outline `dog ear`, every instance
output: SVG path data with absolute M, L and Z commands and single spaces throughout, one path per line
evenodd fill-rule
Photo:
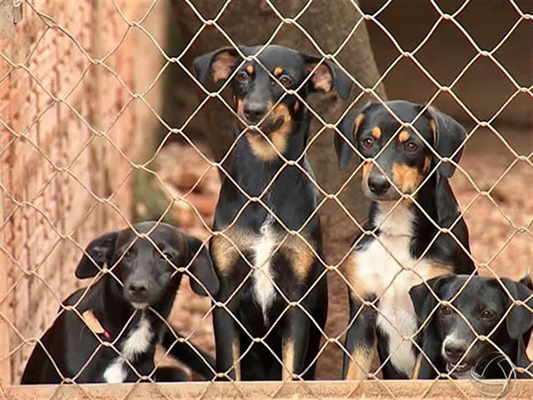
M 217 84 L 228 79 L 235 68 L 238 65 L 242 62 L 242 58 L 234 47 L 226 47 L 198 57 L 194 60 L 193 64 L 196 77 L 205 85 L 210 79 Z
M 463 150 L 462 144 L 466 138 L 466 132 L 462 125 L 461 125 L 451 117 L 442 113 L 431 106 L 428 110 L 431 120 L 430 125 L 433 133 L 434 141 L 434 148 L 440 156 L 449 158 L 454 155 L 452 159 L 454 163 L 458 163 L 461 157 Z M 455 166 L 451 163 L 446 162 L 441 162 L 438 168 L 439 173 L 445 178 L 450 178 L 453 174 L 455 170 Z
M 454 195 L 448 180 L 443 178 L 439 175 L 436 179 L 435 198 L 435 203 L 437 210 L 437 222 L 440 228 L 450 228 L 455 222 L 459 216 L 460 212 L 459 209 L 459 205 Z
M 461 218 L 461 211 L 459 205 L 448 180 L 437 174 L 434 202 L 435 201 L 437 216 L 436 222 L 440 228 L 451 229 L 452 235 L 440 233 L 440 237 L 450 241 L 450 245 L 455 246 L 454 240 L 458 240 L 465 248 L 467 250 L 465 254 L 467 256 L 470 250 L 469 245 L 469 238 L 468 229 L 465 223 Z
M 339 169 L 344 169 L 348 164 L 354 152 L 348 143 L 350 143 L 357 148 L 358 141 L 357 138 L 358 132 L 361 125 L 365 118 L 365 111 L 373 104 L 369 102 L 365 106 L 355 109 L 345 116 L 338 125 L 337 128 L 340 133 L 335 132 L 334 143 L 337 155 Z
M 312 74 L 309 81 L 312 91 L 323 92 L 327 93 L 335 89 L 339 96 L 346 100 L 349 97 L 353 83 L 349 76 L 344 73 L 335 63 L 325 59 L 321 64 L 322 57 L 304 54 L 307 71 Z M 318 68 L 316 64 L 320 64 Z
M 530 275 L 528 271 L 519 281 L 519 283 L 523 285 L 532 290 L 533 290 L 533 283 Z
M 447 276 L 441 276 L 427 281 L 411 288 L 409 294 L 413 304 L 417 318 L 417 327 L 425 326 L 417 333 L 417 341 L 424 355 L 420 361 L 420 367 L 418 371 L 418 376 L 414 376 L 414 379 L 433 379 L 439 372 L 435 370 L 435 366 L 439 358 L 440 350 L 439 336 L 435 325 L 433 322 L 432 313 L 438 305 L 441 295 L 441 289 L 446 281 Z
M 438 304 L 440 299 L 440 289 L 450 276 L 442 276 L 440 277 L 434 278 L 411 288 L 409 292 L 419 323 L 422 324 L 426 321 Z M 433 290 L 433 293 L 429 290 Z
M 189 248 L 189 253 L 190 257 L 188 263 L 192 262 L 187 272 L 190 277 L 190 284 L 193 291 L 198 294 L 204 296 L 210 295 L 213 296 L 217 294 L 219 289 L 219 279 L 215 272 L 209 252 L 203 242 L 196 238 L 188 235 L 187 240 Z
M 527 352 L 527 342 L 525 342 L 523 337 L 519 337 L 517 341 L 517 349 L 516 360 L 514 360 L 515 367 L 516 366 L 524 369 L 528 372 L 522 373 L 516 370 L 517 378 L 520 379 L 527 379 L 533 371 L 529 372 L 529 366 L 531 365 L 532 360 L 529 359 Z
M 114 254 L 115 244 L 119 234 L 119 231 L 114 231 L 105 234 L 93 240 L 85 249 L 84 254 L 75 271 L 75 276 L 79 279 L 84 279 L 96 276 L 98 273 L 104 266 L 106 264 L 111 265 L 113 254 Z
M 511 339 L 517 340 L 529 330 L 530 330 L 533 325 L 533 314 L 527 307 L 520 305 L 515 305 L 514 300 L 523 301 L 529 308 L 533 308 L 533 291 L 526 286 L 519 282 L 516 282 L 508 279 L 502 278 L 503 283 L 511 295 L 513 299 L 507 298 L 509 307 L 513 307 L 507 316 L 506 323 L 508 333 Z

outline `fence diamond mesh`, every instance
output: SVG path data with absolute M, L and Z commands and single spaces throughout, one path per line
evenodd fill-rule
M 443 396 L 464 398 L 527 394 L 527 382 L 520 388 L 514 379 L 533 377 L 529 336 L 533 319 L 531 284 L 516 281 L 531 275 L 533 232 L 533 151 L 531 135 L 533 41 L 530 3 L 510 0 L 482 4 L 467 0 L 450 3 L 432 0 L 407 2 L 230 0 L 210 1 L 3 1 L 5 23 L 13 23 L 12 10 L 17 14 L 14 38 L 0 39 L 1 165 L 0 392 L 8 399 L 11 386 L 20 383 L 24 368 L 49 369 L 62 385 L 31 392 L 39 398 L 78 397 L 154 398 L 265 397 L 343 398 L 365 396 L 428 398 Z M 101 302 L 108 290 L 135 295 L 124 266 L 142 256 L 166 267 L 163 300 L 133 301 L 117 332 L 110 331 L 87 305 Z M 255 121 L 243 109 L 243 85 L 261 75 L 270 91 L 282 93 L 268 102 L 268 109 Z M 91 343 L 74 355 L 77 370 L 67 372 L 64 355 L 70 339 L 48 340 L 44 333 L 55 328 L 54 321 L 82 327 L 78 335 Z M 308 55 L 302 79 L 288 76 L 273 46 L 282 44 Z M 451 151 L 441 151 L 451 123 L 445 112 L 460 122 L 462 135 Z M 158 371 L 170 372 L 169 380 L 201 380 L 205 385 L 175 387 L 161 385 Z M 310 120 L 310 134 L 293 154 L 287 132 L 305 131 Z M 131 382 L 118 388 L 90 388 L 95 368 L 103 382 Z M 224 48 L 213 56 L 204 77 L 194 58 Z M 392 98 L 401 98 L 418 103 L 408 118 Z M 257 162 L 241 163 L 251 157 L 278 166 L 268 175 Z M 458 201 L 458 213 L 434 205 L 455 203 L 447 178 Z M 155 348 L 155 361 L 139 359 L 146 348 Z M 418 171 L 412 154 L 420 149 L 426 149 Z M 275 382 L 243 384 L 241 380 L 256 376 Z M 377 178 L 388 193 L 381 198 L 371 181 Z M 351 88 L 351 97 L 342 100 L 341 79 Z M 31 352 L 40 352 L 40 361 L 27 364 Z M 343 153 L 349 155 L 342 171 L 336 166 Z M 324 384 L 310 381 L 316 367 L 316 379 L 338 380 Z M 311 87 L 332 93 L 306 95 Z M 155 267 L 147 273 L 160 279 L 163 273 Z M 423 377 L 425 382 L 390 379 Z M 330 310 L 325 322 L 325 293 Z M 464 238 L 463 219 L 471 236 Z

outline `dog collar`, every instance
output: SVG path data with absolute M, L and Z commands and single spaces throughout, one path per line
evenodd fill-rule
M 83 320 L 86 325 L 93 333 L 104 336 L 105 339 L 110 339 L 111 337 L 110 333 L 106 330 L 105 330 L 92 311 L 93 310 L 86 310 L 82 315 Z

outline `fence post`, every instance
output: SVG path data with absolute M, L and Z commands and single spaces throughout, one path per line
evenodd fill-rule
M 9 352 L 10 348 L 9 336 L 8 311 L 7 290 L 8 292 L 8 267 L 9 263 L 8 258 L 5 252 L 6 250 L 5 234 L 4 229 L 0 229 L 0 387 L 11 383 L 11 373 Z M 0 224 L 4 224 L 4 215 L 3 194 L 0 192 Z M 3 181 L 4 171 L 3 162 L 0 162 L 0 181 Z
M 0 189 L 0 387 L 11 383 L 11 369 L 9 353 L 10 347 L 9 336 L 8 311 L 8 302 L 7 298 L 9 258 L 7 253 L 5 229 L 4 204 L 4 191 Z M 5 78 L 0 83 L 0 98 L 2 99 L 0 107 L 0 119 L 8 123 L 11 115 L 11 103 L 9 96 L 10 78 Z M 3 124 L 0 124 L 0 149 L 4 149 L 8 142 L 7 137 L 10 136 Z M 5 186 L 5 173 L 7 173 L 7 168 L 5 160 L 5 156 L 0 156 L 0 182 Z M 4 76 L 8 70 L 7 63 L 0 63 L 0 76 Z

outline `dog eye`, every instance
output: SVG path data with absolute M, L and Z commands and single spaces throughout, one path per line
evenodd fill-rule
M 289 76 L 285 75 L 282 75 L 279 80 L 281 84 L 285 87 L 289 87 L 291 86 L 293 82 L 291 78 Z
M 408 152 L 414 152 L 418 150 L 418 145 L 417 145 L 413 142 L 407 142 L 406 144 L 405 142 L 404 149 Z
M 165 258 L 165 257 L 170 261 L 172 261 L 173 257 L 173 255 L 167 252 L 163 252 L 160 257 L 160 258 L 164 260 Z
M 451 315 L 452 311 L 450 307 L 446 306 L 442 306 L 439 310 L 442 316 L 447 316 Z
M 481 314 L 481 318 L 486 319 L 492 319 L 494 316 L 495 315 L 493 311 L 486 309 L 484 310 L 483 310 Z
M 374 145 L 374 141 L 370 138 L 366 138 L 362 140 L 362 144 L 364 148 L 369 149 L 371 149 Z
M 249 75 L 244 71 L 240 71 L 236 76 L 236 78 L 237 82 L 241 83 L 245 83 L 248 82 L 249 78 Z

